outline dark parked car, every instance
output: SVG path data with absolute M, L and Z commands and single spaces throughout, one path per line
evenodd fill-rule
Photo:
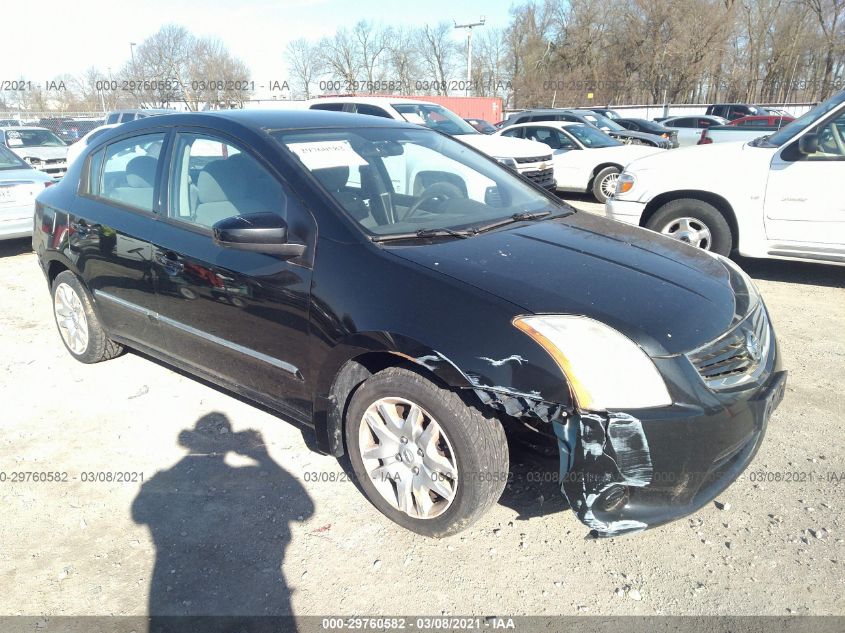
M 529 428 L 560 452 L 562 491 L 580 520 L 601 536 L 637 531 L 694 512 L 729 485 L 750 462 L 762 440 L 768 418 L 781 399 L 786 381 L 767 310 L 752 281 L 734 263 L 655 233 L 579 212 L 464 143 L 417 125 L 373 117 L 322 111 L 241 111 L 174 115 L 122 124 L 100 135 L 71 166 L 65 180 L 38 195 L 33 245 L 50 288 L 60 337 L 73 357 L 87 364 L 116 357 L 125 346 L 141 350 L 275 409 L 286 418 L 315 427 L 318 448 L 336 455 L 348 452 L 355 476 L 372 503 L 395 522 L 422 534 L 439 537 L 464 529 L 498 500 L 509 474 L 507 431 Z
M 674 148 L 679 146 L 677 130 L 665 126 L 657 122 L 639 118 L 615 118 L 614 121 L 626 129 L 656 135 L 671 141 Z
M 598 128 L 610 136 L 628 144 L 642 144 L 670 150 L 673 146 L 671 140 L 656 135 L 628 130 L 614 121 L 602 115 L 589 110 L 543 109 L 521 111 L 510 116 L 506 120 L 503 127 L 521 123 L 552 121 L 578 122 Z
M 71 144 L 77 141 L 90 131 L 104 124 L 104 120 L 82 119 L 80 120 L 74 119 L 61 122 L 55 132 L 60 138 L 68 144 Z
M 708 106 L 705 114 L 709 115 L 722 117 L 729 120 L 732 120 L 748 116 L 760 116 L 770 114 L 769 110 L 761 106 L 737 103 L 732 103 L 728 104 L 715 104 Z
M 156 108 L 150 108 L 148 109 L 128 109 L 112 111 L 108 113 L 105 120 L 105 124 L 113 124 L 129 122 L 138 119 L 178 112 L 174 109 Z
M 586 110 L 594 112 L 602 115 L 610 119 L 616 120 L 622 117 L 617 111 L 609 108 L 581 107 L 575 109 L 580 110 Z

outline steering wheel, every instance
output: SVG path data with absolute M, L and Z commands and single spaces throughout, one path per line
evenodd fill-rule
M 422 192 L 419 199 L 410 206 L 400 221 L 405 221 L 413 217 L 423 204 L 428 201 L 441 198 L 444 200 L 448 199 L 466 197 L 456 185 L 445 182 L 439 182 L 431 185 Z
M 827 153 L 845 155 L 845 143 L 842 139 L 841 134 L 835 122 L 832 122 L 824 128 L 819 135 L 819 146 Z

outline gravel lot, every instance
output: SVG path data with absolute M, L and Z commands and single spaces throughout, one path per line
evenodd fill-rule
M 134 353 L 92 367 L 77 363 L 64 351 L 53 323 L 48 291 L 27 240 L 0 243 L 0 346 L 2 369 L 0 399 L 6 411 L 0 432 L 0 471 L 8 477 L 0 486 L 0 614 L 137 615 L 156 613 L 433 614 L 679 614 L 845 614 L 845 492 L 845 451 L 843 439 L 845 362 L 845 268 L 747 260 L 740 262 L 757 281 L 771 311 L 790 375 L 786 397 L 771 422 L 766 440 L 750 469 L 714 503 L 686 519 L 633 536 L 604 540 L 585 540 L 586 530 L 565 507 L 554 484 L 527 483 L 526 454 L 515 455 L 514 480 L 499 505 L 468 531 L 443 541 L 430 540 L 399 529 L 375 511 L 345 476 L 337 460 L 310 451 L 311 434 L 215 388 Z M 10 482 L 12 471 L 68 473 L 67 482 Z M 101 471 L 138 473 L 127 482 L 82 481 Z M 602 207 L 575 196 L 575 205 L 600 213 Z M 779 481 L 752 481 L 754 472 Z

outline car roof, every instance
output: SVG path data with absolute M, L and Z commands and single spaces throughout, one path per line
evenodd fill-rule
M 380 97 L 364 96 L 359 97 L 355 96 L 341 96 L 337 97 L 324 97 L 312 99 L 307 102 L 309 106 L 318 103 L 339 102 L 360 103 L 373 105 L 396 104 L 417 104 L 440 105 L 429 101 L 404 97 L 394 97 L 384 96 Z
M 223 123 L 230 123 L 259 132 L 265 132 L 270 130 L 339 128 L 346 129 L 360 127 L 396 127 L 419 130 L 420 126 L 402 121 L 373 116 L 322 110 L 300 110 L 256 109 L 254 110 L 226 110 L 195 113 L 180 113 L 140 118 L 133 121 L 121 124 L 97 139 L 98 144 L 111 138 L 161 125 L 173 126 L 180 125 L 215 127 Z
M 536 122 L 517 123 L 504 129 L 506 130 L 515 128 L 545 126 L 548 127 L 559 127 L 582 126 L 588 125 L 581 122 L 565 121 L 534 121 Z
M 0 126 L 0 130 L 4 131 L 8 130 L 13 131 L 38 130 L 53 131 L 48 128 L 39 126 Z

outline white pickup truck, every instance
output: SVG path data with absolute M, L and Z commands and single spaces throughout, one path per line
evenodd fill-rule
M 845 94 L 843 90 L 778 131 L 746 143 L 724 143 L 691 147 L 653 155 L 631 162 L 620 175 L 615 193 L 606 203 L 607 215 L 613 219 L 646 227 L 700 247 L 726 255 L 734 249 L 744 256 L 845 264 Z

